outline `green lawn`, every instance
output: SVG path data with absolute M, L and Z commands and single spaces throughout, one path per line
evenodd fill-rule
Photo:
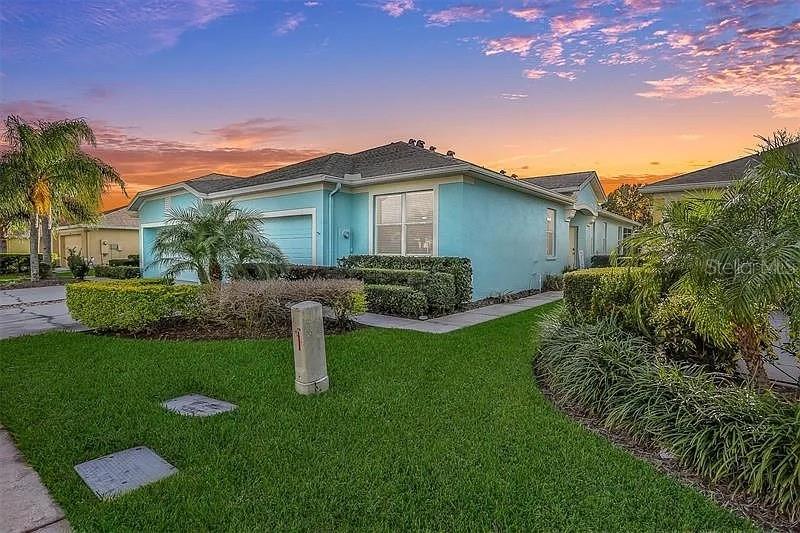
M 531 375 L 531 327 L 542 311 L 533 310 L 444 336 L 403 331 L 366 329 L 327 339 L 332 390 L 319 397 L 300 397 L 294 393 L 292 355 L 290 341 L 190 342 L 137 341 L 67 333 L 55 333 L 0 342 L 0 417 L 75 526 L 81 530 L 143 530 L 394 529 L 421 528 L 454 530 L 525 529 L 665 530 L 748 528 L 752 526 L 554 412 L 535 385 Z M 99 502 L 73 471 L 73 464 L 136 445 L 148 445 L 181 470 L 178 475 L 110 502 Z M 163 411 L 159 402 L 188 392 L 200 392 L 239 404 L 239 410 L 212 418 L 185 418 Z

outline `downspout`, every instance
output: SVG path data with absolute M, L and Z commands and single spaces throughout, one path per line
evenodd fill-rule
M 333 200 L 333 196 L 341 190 L 342 186 L 341 182 L 338 182 L 333 190 L 329 195 L 328 201 L 329 205 L 328 234 L 328 248 L 330 266 L 333 266 L 334 253 L 333 246 L 333 225 L 334 221 Z

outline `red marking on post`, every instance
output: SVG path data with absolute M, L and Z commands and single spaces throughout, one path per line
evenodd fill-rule
M 299 328 L 295 330 L 296 346 L 298 351 L 302 351 L 302 341 L 301 332 Z

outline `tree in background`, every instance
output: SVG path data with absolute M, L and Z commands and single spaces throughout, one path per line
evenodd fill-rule
M 759 387 L 769 386 L 763 362 L 764 347 L 775 337 L 769 318 L 770 313 L 782 307 L 788 312 L 794 336 L 800 332 L 800 307 L 797 296 L 800 292 L 800 184 L 800 147 L 796 144 L 800 138 L 781 131 L 768 138 L 763 138 L 758 151 L 759 161 L 718 197 L 692 197 L 666 204 L 663 221 L 631 237 L 631 243 L 644 266 L 662 273 L 670 282 L 669 293 L 690 295 L 694 303 L 686 309 L 686 315 L 701 333 L 721 344 L 730 344 L 736 347 L 747 365 L 749 373 Z
M 40 225 L 42 226 L 43 248 L 43 262 L 52 263 L 52 224 L 54 219 L 73 223 L 92 222 L 99 216 L 102 193 L 117 184 L 124 192 L 124 182 L 113 167 L 81 150 L 82 144 L 97 145 L 94 133 L 83 119 L 28 123 L 17 116 L 11 115 L 5 119 L 5 139 L 10 148 L 0 156 L 0 213 L 25 213 L 28 219 L 30 240 L 30 272 L 32 282 L 39 278 L 38 255 Z
M 265 277 L 282 268 L 287 262 L 281 250 L 261 233 L 262 219 L 256 211 L 237 208 L 229 201 L 217 204 L 201 202 L 187 208 L 176 208 L 167 212 L 164 227 L 157 233 L 153 246 L 154 264 L 166 267 L 165 276 L 174 277 L 183 271 L 194 271 L 201 283 L 220 282 L 224 273 L 230 274 L 240 271 L 244 262 L 263 266 Z
M 612 212 L 626 217 L 636 221 L 643 225 L 648 225 L 652 223 L 652 205 L 650 199 L 641 193 L 641 189 L 642 185 L 623 184 L 609 195 L 607 201 L 601 206 L 605 209 Z

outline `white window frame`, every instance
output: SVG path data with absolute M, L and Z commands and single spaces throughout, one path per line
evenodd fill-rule
M 546 208 L 545 225 L 545 254 L 547 258 L 553 258 L 557 257 L 557 247 L 558 241 L 556 228 L 557 210 L 553 208 Z M 547 216 L 551 214 L 552 212 L 552 221 L 553 227 L 552 231 L 548 230 L 547 225 Z M 548 253 L 549 244 L 552 238 L 552 254 Z
M 608 222 L 604 221 L 603 222 L 603 228 L 602 247 L 602 251 L 604 254 L 608 252 Z
M 375 194 L 371 195 L 371 220 L 370 225 L 372 234 L 370 244 L 371 253 L 381 255 L 425 257 L 432 257 L 438 255 L 438 246 L 437 209 L 438 197 L 436 189 L 417 189 Z M 420 193 L 426 192 L 431 193 L 432 205 L 432 219 L 430 223 L 432 227 L 432 240 L 431 253 L 427 254 L 415 254 L 407 253 L 407 226 L 427 224 L 422 222 L 406 222 L 406 195 L 410 193 Z M 377 219 L 377 203 L 379 198 L 390 196 L 400 196 L 401 200 L 400 208 L 401 214 L 401 219 L 400 223 L 401 231 L 401 254 L 379 253 L 377 245 L 378 233 L 376 230 L 379 225 Z M 386 225 L 397 225 L 395 223 Z

